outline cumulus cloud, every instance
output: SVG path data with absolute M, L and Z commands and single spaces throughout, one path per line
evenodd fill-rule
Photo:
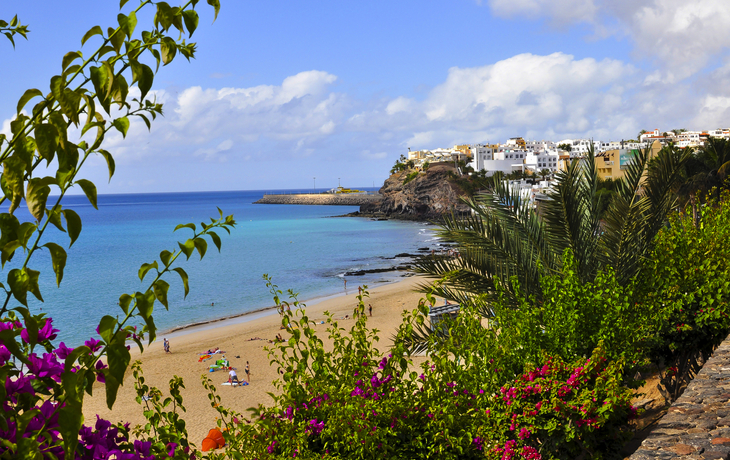
M 212 89 L 198 86 L 187 88 L 176 94 L 161 92 L 155 96 L 165 102 L 165 117 L 153 122 L 152 133 L 145 133 L 146 129 L 139 119 L 132 120 L 131 130 L 136 131 L 132 142 L 123 142 L 120 136 L 113 135 L 108 141 L 124 161 L 163 152 L 169 155 L 184 156 L 188 153 L 201 157 L 208 161 L 225 161 L 228 156 L 243 152 L 249 145 L 273 144 L 293 152 L 300 151 L 305 156 L 311 144 L 336 133 L 349 104 L 347 96 L 331 91 L 337 76 L 321 71 L 306 71 L 286 78 L 280 85 L 262 85 L 253 87 Z
M 482 67 L 450 69 L 446 80 L 431 91 L 425 100 L 419 101 L 400 97 L 388 102 L 380 109 L 358 114 L 349 119 L 349 128 L 357 130 L 394 130 L 405 134 L 404 144 L 417 148 L 432 146 L 435 141 L 447 146 L 449 142 L 474 142 L 488 140 L 496 141 L 508 136 L 530 132 L 543 135 L 547 133 L 582 134 L 616 129 L 619 122 L 612 114 L 625 109 L 625 86 L 635 79 L 633 67 L 619 61 L 607 59 L 600 61 L 588 58 L 577 60 L 571 55 L 556 53 L 546 56 L 523 54 Z
M 495 15 L 512 18 L 523 17 L 536 19 L 545 18 L 553 23 L 566 24 L 582 22 L 592 24 L 597 35 L 618 35 L 631 37 L 636 46 L 637 55 L 641 59 L 655 60 L 660 63 L 664 72 L 656 75 L 669 83 L 673 83 L 696 73 L 730 46 L 730 9 L 724 0 L 506 0 L 489 0 L 488 4 Z

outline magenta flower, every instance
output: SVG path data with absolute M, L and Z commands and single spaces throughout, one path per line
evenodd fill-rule
M 56 354 L 60 359 L 64 360 L 72 353 L 74 349 L 72 348 L 67 347 L 64 342 L 61 342 L 59 346 L 55 351 Z
M 0 366 L 4 365 L 10 359 L 11 355 L 9 351 L 4 345 L 0 344 Z
M 90 348 L 92 353 L 98 351 L 101 347 L 102 342 L 97 340 L 93 338 L 91 338 L 83 343 L 85 345 Z
M 168 451 L 167 453 L 169 457 L 173 457 L 175 453 L 175 450 L 178 445 L 177 443 L 171 442 L 166 445 Z
M 51 353 L 44 353 L 42 358 L 40 358 L 34 353 L 28 356 L 28 360 L 30 361 L 29 370 L 39 378 L 53 377 L 57 377 L 61 375 L 63 371 L 63 367 L 57 360 L 55 355 Z
M 473 439 L 473 443 L 477 449 L 477 450 L 482 451 L 483 451 L 483 442 L 479 436 L 478 436 Z

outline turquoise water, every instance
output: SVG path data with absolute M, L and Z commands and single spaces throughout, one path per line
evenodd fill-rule
M 42 310 L 54 318 L 54 324 L 60 329 L 59 340 L 75 345 L 90 337 L 102 315 L 121 315 L 117 302 L 121 294 L 145 290 L 149 283 L 141 283 L 137 275 L 140 264 L 158 259 L 159 251 L 177 249 L 176 241 L 190 237 L 190 230 L 172 231 L 178 223 L 209 221 L 208 217 L 217 217 L 216 205 L 227 215 L 232 213 L 239 224 L 230 236 L 221 231 L 222 249 L 220 255 L 210 243 L 208 253 L 201 262 L 195 253 L 189 261 L 179 264 L 189 273 L 191 293 L 184 300 L 182 284 L 175 273 L 165 278 L 171 285 L 169 294 L 170 312 L 157 303 L 154 315 L 160 331 L 196 322 L 248 312 L 272 305 L 272 299 L 262 279 L 264 273 L 270 274 L 282 290 L 293 289 L 304 300 L 343 292 L 342 274 L 349 270 L 387 267 L 403 263 L 406 259 L 384 260 L 402 252 L 415 253 L 417 248 L 433 244 L 432 226 L 419 223 L 331 217 L 356 211 L 357 207 L 332 206 L 262 205 L 251 204 L 263 195 L 263 191 L 222 192 L 112 195 L 99 196 L 99 210 L 94 210 L 82 196 L 66 197 L 63 205 L 78 212 L 84 224 L 80 238 L 70 250 L 62 286 L 57 288 L 47 252 L 37 253 L 29 267 L 41 271 L 41 289 L 45 302 L 29 301 L 32 311 Z M 397 275 L 392 272 L 347 278 L 350 292 L 359 284 L 372 284 L 391 280 Z M 46 239 L 68 246 L 68 237 L 54 229 Z M 13 264 L 9 264 L 3 269 L 7 273 Z

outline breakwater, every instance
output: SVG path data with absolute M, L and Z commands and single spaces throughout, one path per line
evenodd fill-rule
M 684 392 L 670 407 L 667 414 L 663 417 L 635 453 L 631 455 L 630 460 L 649 460 L 674 458 L 705 459 L 730 459 L 730 336 L 716 350 Z
M 375 203 L 383 198 L 377 194 L 267 194 L 253 204 L 285 204 L 308 205 L 323 205 L 346 206 L 360 206 Z

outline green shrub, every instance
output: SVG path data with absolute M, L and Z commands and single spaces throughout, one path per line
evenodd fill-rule
M 685 213 L 672 215 L 667 226 L 658 234 L 655 248 L 641 279 L 645 293 L 645 302 L 663 305 L 662 327 L 657 342 L 651 351 L 651 357 L 662 367 L 662 382 L 669 398 L 675 399 L 683 387 L 696 373 L 702 364 L 726 337 L 730 328 L 730 278 L 730 247 L 727 243 L 730 239 L 730 192 L 724 191 L 719 200 L 702 207 L 696 221 L 689 207 Z
M 427 302 L 422 301 L 417 309 L 406 314 L 391 352 L 386 355 L 372 345 L 378 341 L 377 331 L 367 329 L 363 298 L 367 291 L 360 298 L 355 325 L 346 333 L 330 315 L 327 330 L 335 348 L 326 351 L 295 296 L 290 309 L 282 308 L 282 325 L 293 335 L 290 340 L 270 350 L 271 362 L 278 367 L 281 377 L 272 407 L 259 406 L 250 419 L 220 405 L 220 400 L 207 377 L 202 377 L 211 392 L 211 402 L 220 414 L 219 423 L 229 444 L 225 452 L 209 455 L 212 460 L 227 458 L 434 458 L 443 459 L 512 458 L 504 447 L 532 459 L 573 458 L 581 454 L 610 459 L 622 444 L 627 420 L 631 413 L 628 390 L 621 385 L 622 362 L 608 363 L 601 348 L 569 365 L 559 358 L 543 354 L 537 367 L 527 367 L 525 372 L 516 372 L 512 360 L 518 355 L 499 348 L 495 331 L 482 327 L 478 315 L 468 309 L 450 325 L 448 337 L 440 341 L 434 340 L 429 360 L 416 372 L 402 342 L 413 327 L 423 327 Z M 280 292 L 271 285 L 278 305 Z
M 418 171 L 412 171 L 414 172 L 410 172 L 406 177 L 403 182 L 403 186 L 404 185 L 411 181 L 417 177 L 418 177 L 419 173 Z

